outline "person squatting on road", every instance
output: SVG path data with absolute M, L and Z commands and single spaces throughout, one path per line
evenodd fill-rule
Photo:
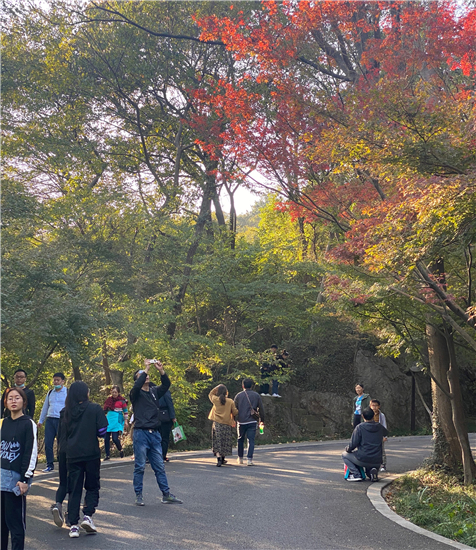
M 134 420 L 133 445 L 135 465 L 133 479 L 133 484 L 136 497 L 135 502 L 138 506 L 144 506 L 143 493 L 143 478 L 147 457 L 155 474 L 157 482 L 162 493 L 162 503 L 182 503 L 182 501 L 170 493 L 163 460 L 161 443 L 159 410 L 158 406 L 159 400 L 166 393 L 170 386 L 170 381 L 160 361 L 146 359 L 144 362 L 145 368 L 135 372 L 134 377 L 135 382 L 130 394 L 130 400 L 133 408 Z M 149 368 L 153 362 L 161 377 L 161 386 L 150 386 Z
M 362 411 L 370 406 L 370 395 L 364 392 L 364 387 L 362 383 L 355 384 L 355 391 L 357 395 L 353 398 L 353 407 L 352 424 L 354 428 L 362 422 Z
M 14 388 L 18 388 L 23 390 L 27 398 L 27 404 L 23 411 L 25 415 L 30 416 L 32 419 L 34 416 L 36 404 L 35 392 L 31 389 L 26 387 L 27 376 L 27 372 L 22 369 L 17 369 L 14 373 Z M 5 417 L 10 415 L 9 409 L 5 407 L 5 398 L 8 388 L 3 392 L 0 405 L 1 411 L 0 417 Z
M 47 465 L 43 472 L 49 472 L 54 470 L 54 450 L 53 452 L 54 441 L 57 436 L 59 425 L 60 412 L 64 408 L 67 394 L 67 390 L 65 386 L 65 375 L 61 372 L 53 374 L 53 382 L 54 388 L 49 391 L 42 408 L 38 424 L 39 429 L 45 422 L 45 433 L 44 440 Z
M 89 389 L 86 383 L 77 380 L 70 386 L 64 409 L 61 413 L 60 428 L 66 430 L 66 451 L 69 495 L 68 502 L 68 518 L 71 525 L 69 538 L 79 538 L 79 523 L 80 509 L 83 486 L 86 490 L 83 509 L 83 518 L 80 525 L 89 535 L 98 532 L 92 519 L 99 502 L 101 454 L 98 438 L 105 436 L 107 428 L 107 419 L 100 405 L 89 401 Z
M 120 390 L 119 386 L 115 385 L 111 389 L 111 394 L 106 400 L 103 407 L 108 422 L 107 431 L 105 438 L 105 460 L 110 460 L 110 440 L 112 435 L 112 440 L 120 454 L 120 458 L 125 457 L 120 439 L 120 435 L 128 429 L 128 409 L 127 402 L 120 394 Z
M 212 420 L 212 448 L 213 452 L 217 457 L 217 466 L 219 467 L 226 463 L 225 457 L 232 455 L 233 432 L 232 428 L 236 426 L 234 418 L 238 415 L 238 410 L 233 400 L 228 397 L 228 390 L 222 383 L 211 390 L 208 396 L 213 406 L 209 414 L 208 419 Z
M 1 550 L 7 550 L 9 534 L 11 538 L 11 550 L 24 550 L 26 523 L 26 495 L 32 480 L 37 461 L 37 426 L 31 418 L 22 412 L 27 406 L 27 398 L 25 392 L 19 388 L 10 388 L 5 392 L 4 405 L 10 413 L 8 417 L 1 420 Z
M 238 434 L 238 464 L 243 464 L 244 448 L 244 444 L 246 437 L 248 440 L 247 463 L 248 467 L 253 465 L 253 455 L 254 451 L 256 430 L 258 422 L 257 418 L 253 417 L 251 413 L 252 408 L 259 413 L 259 419 L 264 426 L 265 417 L 263 404 L 260 395 L 256 392 L 251 390 L 253 383 L 252 379 L 247 378 L 242 381 L 243 391 L 237 394 L 234 400 L 235 404 L 238 409 L 238 426 L 237 430 Z
M 346 448 L 342 456 L 344 463 L 348 468 L 350 473 L 346 481 L 361 481 L 363 480 L 358 467 L 364 468 L 371 481 L 378 481 L 378 470 L 382 462 L 382 445 L 383 437 L 388 435 L 388 431 L 379 423 L 374 421 L 374 413 L 371 408 L 366 408 L 361 412 L 365 422 L 360 424 L 354 429 L 350 444 Z

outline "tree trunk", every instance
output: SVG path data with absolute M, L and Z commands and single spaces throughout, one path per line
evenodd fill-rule
M 120 387 L 121 393 L 122 395 L 124 391 L 123 379 L 124 377 L 124 372 L 119 370 L 111 369 L 110 368 L 110 373 L 112 381 L 112 385 L 117 385 Z
M 229 191 L 230 207 L 229 229 L 230 233 L 230 246 L 231 250 L 234 250 L 236 245 L 237 218 L 234 200 L 234 192 Z
M 104 337 L 102 340 L 102 366 L 104 371 L 105 379 L 105 385 L 107 386 L 111 384 L 111 373 L 108 361 L 107 346 L 106 340 Z
M 451 470 L 456 470 L 461 463 L 461 449 L 453 422 L 452 408 L 449 396 L 449 388 L 447 376 L 449 368 L 449 358 L 448 349 L 444 335 L 432 325 L 427 324 L 426 329 L 429 356 L 430 370 L 433 377 L 431 382 L 433 409 L 432 425 L 434 444 L 433 460 L 437 464 L 447 467 Z
M 447 375 L 448 383 L 452 398 L 451 401 L 453 422 L 458 438 L 460 444 L 464 476 L 464 485 L 471 485 L 476 475 L 476 466 L 473 458 L 469 441 L 464 410 L 463 407 L 460 383 L 459 374 L 459 366 L 456 359 L 453 336 L 446 327 L 445 334 L 449 355 L 450 366 Z
M 308 243 L 305 234 L 305 230 L 304 217 L 299 217 L 298 220 L 299 234 L 301 249 L 301 259 L 304 260 L 307 256 Z
M 82 378 L 80 368 L 80 363 L 78 359 L 75 355 L 71 354 L 70 356 L 71 360 L 74 378 L 75 381 L 79 381 L 83 379 Z
M 175 303 L 173 309 L 173 314 L 176 319 L 182 312 L 183 302 L 190 279 L 194 257 L 197 251 L 204 231 L 210 220 L 212 196 L 215 191 L 215 177 L 212 173 L 212 167 L 207 167 L 206 184 L 202 198 L 200 210 L 195 227 L 195 231 L 194 238 L 188 250 L 183 273 L 183 281 L 175 297 Z M 167 329 L 168 335 L 172 338 L 174 337 L 176 328 L 176 320 L 169 322 Z M 216 169 L 217 162 L 214 163 Z

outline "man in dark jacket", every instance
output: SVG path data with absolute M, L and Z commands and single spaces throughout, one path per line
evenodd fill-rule
M 264 424 L 265 415 L 262 400 L 259 394 L 251 390 L 254 382 L 248 378 L 242 381 L 243 391 L 237 394 L 234 400 L 235 404 L 239 411 L 237 419 L 238 433 L 238 464 L 243 464 L 244 448 L 244 442 L 246 437 L 248 440 L 247 465 L 252 467 L 253 463 L 253 458 L 256 430 L 258 422 L 251 414 L 251 408 L 259 412 L 260 422 Z
M 27 398 L 27 406 L 23 409 L 24 414 L 33 418 L 35 410 L 36 402 L 35 394 L 33 390 L 26 387 L 27 375 L 26 371 L 22 369 L 17 369 L 14 373 L 14 387 L 22 389 L 25 393 Z M 0 407 L 1 411 L 1 417 L 8 416 L 10 414 L 8 409 L 5 409 L 4 401 L 6 393 L 6 389 L 2 395 Z
M 378 422 L 374 422 L 374 413 L 370 408 L 366 408 L 361 412 L 365 422 L 360 424 L 354 429 L 350 444 L 346 448 L 342 456 L 344 463 L 348 468 L 350 473 L 346 481 L 362 481 L 362 477 L 359 470 L 359 467 L 365 468 L 367 474 L 372 481 L 378 481 L 378 470 L 382 461 L 382 445 L 383 437 L 388 435 L 388 431 Z
M 144 505 L 142 493 L 143 485 L 143 477 L 147 457 L 156 476 L 157 483 L 163 494 L 162 503 L 181 503 L 183 502 L 170 493 L 164 466 L 160 434 L 159 399 L 166 393 L 170 386 L 170 381 L 160 361 L 146 359 L 144 362 L 145 366 L 144 370 L 138 370 L 134 375 L 135 382 L 130 394 L 130 400 L 133 406 L 134 420 L 133 445 L 135 464 L 133 482 L 136 498 L 135 502 L 139 507 Z M 161 386 L 150 385 L 149 371 L 151 364 L 155 365 L 161 376 Z
M 171 429 L 176 420 L 176 416 L 172 398 L 170 391 L 168 390 L 159 400 L 159 412 L 161 424 L 159 429 L 162 441 L 162 453 L 164 462 L 168 462 L 167 454 L 169 445 Z

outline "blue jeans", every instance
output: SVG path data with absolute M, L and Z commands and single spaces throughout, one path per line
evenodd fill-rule
M 45 423 L 45 450 L 47 465 L 47 467 L 54 467 L 54 453 L 53 451 L 54 441 L 57 435 L 58 430 L 59 426 L 59 418 L 47 417 Z
M 278 388 L 279 384 L 278 380 L 272 380 L 272 394 L 278 394 Z
M 257 424 L 256 422 L 245 424 L 238 424 L 238 456 L 243 459 L 244 451 L 244 442 L 246 437 L 248 440 L 248 447 L 247 458 L 252 460 L 254 449 L 255 443 L 255 439 Z
M 161 437 L 159 432 L 140 429 L 134 429 L 133 438 L 133 445 L 135 464 L 133 479 L 134 490 L 136 494 L 142 494 L 143 486 L 143 479 L 146 462 L 147 457 L 154 472 L 160 489 L 164 495 L 168 495 L 170 491 L 166 476 L 162 454 Z

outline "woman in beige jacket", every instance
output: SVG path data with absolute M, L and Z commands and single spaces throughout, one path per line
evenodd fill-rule
M 212 428 L 212 446 L 213 452 L 217 457 L 217 466 L 219 467 L 226 462 L 225 457 L 232 455 L 233 430 L 232 429 L 236 424 L 234 418 L 238 415 L 238 411 L 232 399 L 228 398 L 228 392 L 226 386 L 220 384 L 209 392 L 209 399 L 213 405 L 208 418 L 213 421 Z

